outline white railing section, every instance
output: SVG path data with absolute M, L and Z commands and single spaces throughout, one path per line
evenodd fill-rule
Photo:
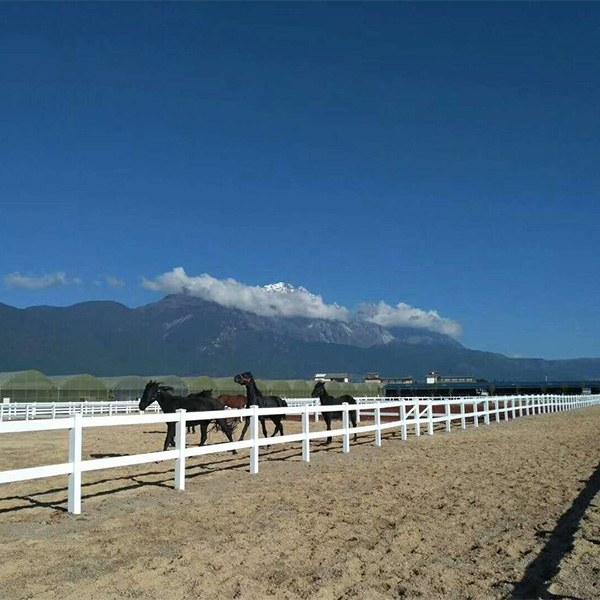
M 129 401 L 93 401 L 71 402 L 52 402 L 10 403 L 0 404 L 0 422 L 14 420 L 28 420 L 69 417 L 75 414 L 81 414 L 85 416 L 129 414 L 139 414 L 138 406 L 140 400 L 131 400 Z M 307 406 L 314 406 L 319 405 L 319 398 L 284 398 L 290 407 Z M 391 398 L 373 397 L 360 397 L 356 399 L 359 404 L 370 403 L 381 401 L 392 400 Z M 160 412 L 159 406 L 155 403 L 144 412 Z M 314 415 L 318 419 L 318 412 Z
M 176 414 L 87 416 L 77 413 L 70 417 L 33 421 L 16 421 L 0 423 L 0 434 L 69 429 L 69 453 L 67 463 L 4 471 L 0 471 L 0 483 L 10 483 L 60 475 L 68 475 L 68 511 L 77 514 L 81 513 L 81 494 L 82 472 L 171 460 L 175 460 L 175 488 L 181 490 L 185 488 L 185 464 L 188 457 L 245 449 L 250 449 L 250 473 L 257 474 L 259 466 L 259 450 L 261 446 L 295 442 L 302 442 L 302 460 L 310 462 L 310 441 L 328 437 L 343 436 L 343 452 L 350 452 L 350 434 L 374 432 L 374 444 L 381 447 L 383 430 L 400 429 L 402 440 L 406 440 L 409 426 L 418 437 L 425 426 L 427 434 L 433 435 L 435 423 L 443 423 L 449 432 L 454 421 L 458 421 L 464 430 L 469 418 L 477 428 L 481 420 L 487 426 L 493 418 L 496 422 L 544 413 L 577 409 L 600 404 L 600 395 L 558 396 L 546 395 L 540 396 L 475 397 L 434 399 L 430 398 L 380 399 L 374 403 L 357 405 L 317 406 L 308 405 L 283 408 L 263 408 L 233 409 L 227 412 L 227 418 L 250 417 L 250 440 L 213 444 L 197 447 L 186 447 L 186 422 L 222 418 L 223 411 L 213 411 L 190 413 L 180 409 Z M 134 425 L 176 422 L 176 449 L 134 455 L 84 460 L 82 454 L 84 429 L 96 427 Z M 302 423 L 302 433 L 266 438 L 259 438 L 259 418 L 275 414 L 300 415 Z M 342 412 L 342 427 L 332 430 L 310 431 L 310 415 L 317 413 Z M 374 414 L 373 424 L 350 427 L 349 412 L 360 410 Z M 393 421 L 381 421 L 383 408 L 395 416 Z
M 69 417 L 75 414 L 81 414 L 85 416 L 131 414 L 139 414 L 138 406 L 140 400 L 132 400 L 128 401 L 93 401 L 71 402 L 52 402 L 10 403 L 0 404 L 0 423 L 4 421 L 19 420 L 51 419 Z M 289 407 L 312 406 L 320 405 L 319 398 L 284 398 Z M 398 398 L 378 397 L 355 397 L 356 401 L 360 405 L 380 402 L 384 403 L 398 400 Z M 159 413 L 161 408 L 155 403 L 144 412 Z M 357 413 L 358 422 L 362 413 L 372 417 L 373 411 L 360 409 Z M 396 413 L 381 412 L 381 416 L 395 416 Z M 319 412 L 314 412 L 315 421 L 318 421 Z M 451 397 L 451 401 L 460 397 Z
M 44 402 L 22 403 L 10 403 L 0 404 L 0 422 L 14 420 L 20 420 L 51 419 L 69 417 L 75 414 L 81 414 L 85 416 L 129 414 L 139 414 L 138 406 L 140 401 L 132 400 L 130 401 L 93 401 L 71 402 Z M 146 410 L 150 412 L 160 412 L 158 405 L 154 404 Z

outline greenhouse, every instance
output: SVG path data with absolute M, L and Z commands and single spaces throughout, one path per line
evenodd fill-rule
M 314 382 L 305 380 L 289 380 L 290 390 L 290 398 L 307 398 L 311 397 L 311 394 L 314 387 Z
M 216 398 L 221 395 L 245 395 L 246 391 L 244 387 L 234 382 L 233 377 L 226 377 L 212 378 L 215 385 L 215 389 L 213 390 L 213 394 Z
M 109 400 L 120 401 L 140 400 L 149 378 L 138 376 L 122 376 L 120 377 L 105 377 L 101 378 L 108 391 L 108 396 Z
M 102 380 L 91 375 L 83 374 L 84 375 L 55 376 L 51 378 L 58 389 L 57 401 L 62 402 L 106 401 L 108 400 L 108 389 Z
M 213 390 L 213 396 L 218 396 L 217 389 L 217 384 L 213 378 L 205 376 L 201 376 L 199 377 L 195 377 L 183 378 L 188 388 L 190 394 L 194 393 L 198 393 L 207 390 Z
M 0 373 L 0 399 L 5 400 L 7 397 L 9 402 L 53 402 L 57 401 L 58 395 L 58 390 L 56 385 L 51 379 L 40 372 L 35 370 L 28 370 L 17 372 L 6 372 Z
M 163 375 L 161 376 L 149 376 L 145 379 L 147 384 L 147 380 L 155 380 L 161 383 L 166 386 L 169 386 L 173 388 L 172 394 L 178 396 L 182 396 L 184 397 L 188 395 L 188 387 L 184 379 L 177 376 L 171 375 Z
M 285 380 L 274 380 L 267 383 L 264 390 L 258 386 L 263 392 L 263 394 L 271 395 L 280 397 L 287 398 L 291 397 L 291 387 L 289 382 Z

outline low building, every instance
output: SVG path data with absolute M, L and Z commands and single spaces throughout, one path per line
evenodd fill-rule
M 460 383 L 475 383 L 476 379 L 472 376 L 443 376 L 436 372 L 432 371 L 427 375 L 426 379 L 426 383 L 431 385 L 441 383 L 441 384 Z
M 321 374 L 315 374 L 314 381 L 320 381 L 329 382 L 333 381 L 341 383 L 349 383 L 349 374 L 345 373 L 323 373 Z
M 414 383 L 414 378 L 411 376 L 395 376 L 385 377 L 381 376 L 377 373 L 368 373 L 365 377 L 365 382 L 377 382 L 383 384 L 394 383 L 406 385 L 410 385 Z
M 465 383 L 438 383 L 434 385 L 422 382 L 418 382 L 411 385 L 405 385 L 393 383 L 386 384 L 383 388 L 386 397 L 417 397 L 490 396 L 542 394 L 571 395 L 587 394 L 588 389 L 591 394 L 600 394 L 600 381 L 540 381 L 526 382 L 484 381 L 483 380 Z

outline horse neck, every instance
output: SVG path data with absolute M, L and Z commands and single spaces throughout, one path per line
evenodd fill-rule
M 175 412 L 175 408 L 173 400 L 167 393 L 162 390 L 160 390 L 156 398 L 156 402 L 157 401 L 163 413 Z
M 336 399 L 328 393 L 324 387 L 320 392 L 319 394 L 319 398 L 323 404 L 328 402 L 326 401 L 330 401 Z
M 253 379 L 246 385 L 247 395 L 247 404 L 250 405 L 258 404 L 258 398 L 262 396 L 255 383 Z

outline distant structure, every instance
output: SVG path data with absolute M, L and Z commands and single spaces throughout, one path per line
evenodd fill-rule
M 427 375 L 426 379 L 426 383 L 431 385 L 440 383 L 444 384 L 457 383 L 475 383 L 476 379 L 471 376 L 443 376 L 436 372 L 432 371 Z
M 367 373 L 364 379 L 365 383 L 370 382 L 377 382 L 383 384 L 393 383 L 397 384 L 410 385 L 416 382 L 412 376 L 399 376 L 383 377 L 376 373 Z
M 314 381 L 318 381 L 329 382 L 333 381 L 343 383 L 349 383 L 349 374 L 345 373 L 322 373 L 320 374 L 315 374 Z

